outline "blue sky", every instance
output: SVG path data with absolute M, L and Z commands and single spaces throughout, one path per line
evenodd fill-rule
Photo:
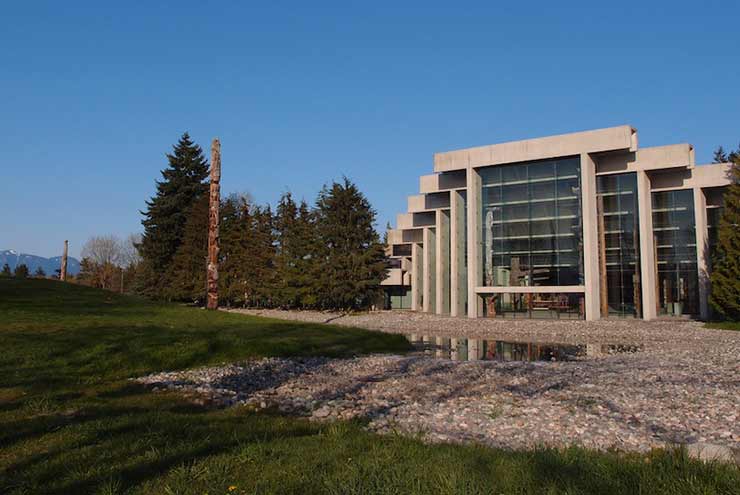
M 667 2 L 283 2 L 117 2 L 5 2 L 0 19 L 0 246 L 46 256 L 58 255 L 66 237 L 75 256 L 88 236 L 111 233 L 122 236 L 141 230 L 139 211 L 152 193 L 170 147 L 185 130 L 206 149 L 212 137 L 221 137 L 223 150 L 223 192 L 249 192 L 260 202 L 274 203 L 286 189 L 312 202 L 322 184 L 346 175 L 360 185 L 378 211 L 380 227 L 405 208 L 406 195 L 417 193 L 419 175 L 431 173 L 433 152 L 620 124 L 636 126 L 642 146 L 689 142 L 696 146 L 698 162 L 709 162 L 716 145 L 736 146 L 740 138 L 740 42 L 736 28 L 740 2 L 683 2 Z

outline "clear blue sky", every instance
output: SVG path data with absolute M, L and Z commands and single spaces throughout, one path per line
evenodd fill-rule
M 380 227 L 405 208 L 406 196 L 418 191 L 418 177 L 431 171 L 433 152 L 627 123 L 638 128 L 641 146 L 693 142 L 699 162 L 708 162 L 716 145 L 736 146 L 740 138 L 740 39 L 737 33 L 739 1 L 672 1 L 652 2 L 352 2 L 117 2 L 4 2 L 0 18 L 0 246 L 46 256 L 58 255 L 66 237 L 75 256 L 89 235 L 113 233 L 122 236 L 141 230 L 139 210 L 151 194 L 170 147 L 185 130 L 205 148 L 215 135 L 223 140 L 223 192 L 249 192 L 260 202 L 274 203 L 285 189 L 312 202 L 322 184 L 345 175 L 357 182 L 378 211 Z

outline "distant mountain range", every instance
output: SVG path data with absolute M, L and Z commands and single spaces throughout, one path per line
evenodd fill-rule
M 18 264 L 24 264 L 29 268 L 29 272 L 32 274 L 37 270 L 39 266 L 43 269 L 47 276 L 54 275 L 61 265 L 61 256 L 46 258 L 34 255 L 23 253 L 19 253 L 13 250 L 0 251 L 0 270 L 7 262 L 12 272 Z M 71 275 L 76 275 L 80 270 L 80 261 L 73 257 L 68 257 L 67 269 L 67 273 Z

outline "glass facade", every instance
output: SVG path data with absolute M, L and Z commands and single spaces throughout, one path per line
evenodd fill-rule
M 582 237 L 580 157 L 559 159 L 479 168 L 482 186 L 482 202 L 483 282 L 485 286 L 558 286 L 583 284 L 583 246 Z
M 584 319 L 585 317 L 583 293 L 501 293 L 482 296 L 483 304 L 483 316 L 491 318 L 519 318 L 542 319 Z
M 411 296 L 411 291 L 410 287 L 396 286 L 385 288 L 384 293 L 384 302 L 386 310 L 411 309 L 411 305 L 412 301 Z
M 721 218 L 724 210 L 724 198 L 725 188 L 719 187 L 705 190 L 707 208 L 706 208 L 708 241 L 707 252 L 708 250 L 707 262 L 710 269 L 715 260 L 717 253 L 716 252 L 719 240 L 719 230 Z
M 653 223 L 654 242 L 657 255 L 658 306 L 662 314 L 679 316 L 683 314 L 696 316 L 699 312 L 697 260 L 693 189 L 652 193 Z
M 622 174 L 597 177 L 597 199 L 600 218 L 599 225 L 599 241 L 600 255 L 606 268 L 607 312 L 609 316 L 626 317 L 641 317 L 639 210 L 637 195 L 637 181 L 635 173 Z

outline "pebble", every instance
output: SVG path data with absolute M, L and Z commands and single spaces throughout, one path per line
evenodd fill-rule
M 431 442 L 474 442 L 511 449 L 528 449 L 541 446 L 562 447 L 576 445 L 599 450 L 614 449 L 643 452 L 668 445 L 686 444 L 698 458 L 737 459 L 740 445 L 740 332 L 709 330 L 691 321 L 600 320 L 596 322 L 510 322 L 510 328 L 494 320 L 469 320 L 406 312 L 384 312 L 336 318 L 330 324 L 345 324 L 358 318 L 356 326 L 370 328 L 382 326 L 384 331 L 406 332 L 414 322 L 416 334 L 447 335 L 530 341 L 593 343 L 616 342 L 638 346 L 640 351 L 588 356 L 575 361 L 539 362 L 451 361 L 427 355 L 374 355 L 348 359 L 310 358 L 267 358 L 187 371 L 156 373 L 136 380 L 159 390 L 175 390 L 198 396 L 202 403 L 225 406 L 237 404 L 263 408 L 275 406 L 285 413 L 307 416 L 316 421 L 364 418 L 370 431 L 419 435 Z M 323 313 L 299 312 L 326 319 L 334 317 Z M 266 316 L 277 317 L 274 311 L 262 312 Z M 284 318 L 292 312 L 279 312 Z

